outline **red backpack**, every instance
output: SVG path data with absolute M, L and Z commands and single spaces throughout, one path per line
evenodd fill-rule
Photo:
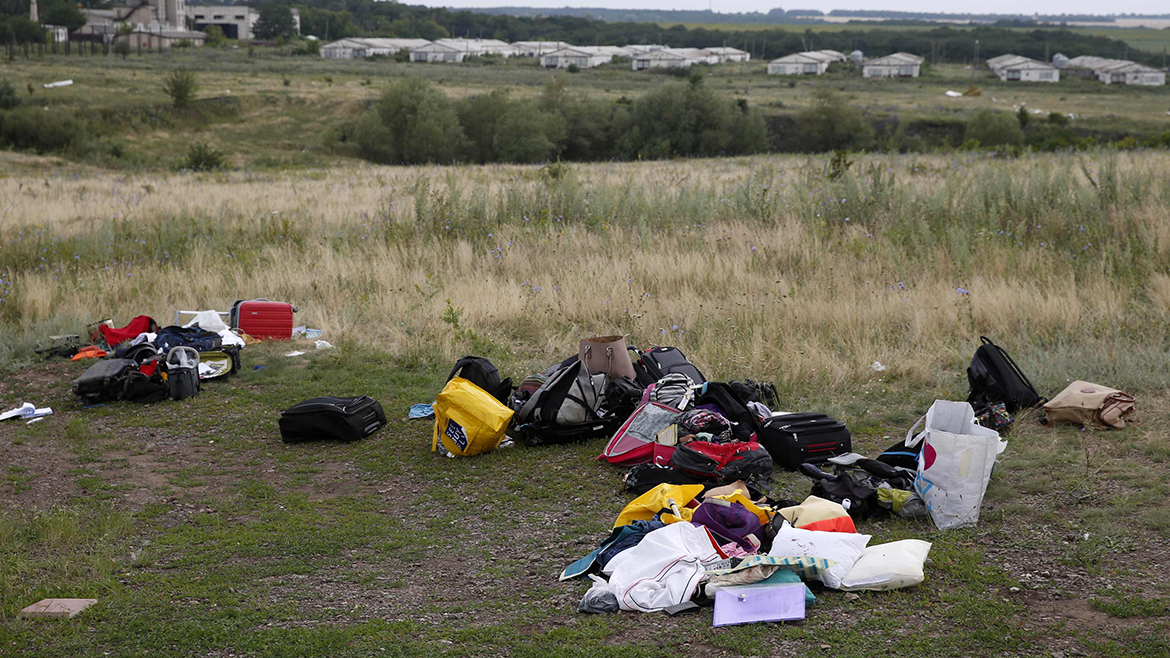
M 731 482 L 750 479 L 754 476 L 765 480 L 772 475 L 773 463 L 770 454 L 755 441 L 744 442 L 717 443 L 698 441 L 692 441 L 679 447 L 671 457 L 671 465 L 674 469 L 692 476 L 722 482 Z

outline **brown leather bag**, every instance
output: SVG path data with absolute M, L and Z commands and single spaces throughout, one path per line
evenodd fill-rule
M 1070 424 L 1083 426 L 1094 424 L 1120 429 L 1125 427 L 1125 418 L 1135 410 L 1135 397 L 1122 391 L 1079 380 L 1073 382 L 1050 401 L 1044 405 L 1049 425 Z
M 623 336 L 608 336 L 587 338 L 580 341 L 578 357 L 586 366 L 590 375 L 604 373 L 612 379 L 616 379 L 623 376 L 635 379 L 636 375 Z

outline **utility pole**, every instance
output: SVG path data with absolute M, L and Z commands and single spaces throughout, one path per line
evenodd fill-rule
M 971 68 L 971 77 L 973 81 L 975 77 L 975 71 L 977 64 L 979 56 L 979 41 L 977 38 L 974 43 L 974 51 L 972 63 Z

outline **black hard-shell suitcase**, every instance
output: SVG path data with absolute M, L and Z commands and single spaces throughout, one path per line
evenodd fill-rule
M 85 403 L 93 403 L 118 400 L 122 399 L 125 391 L 125 384 L 131 373 L 139 369 L 139 364 L 131 359 L 114 359 L 99 360 L 73 381 L 73 392 Z
M 820 413 L 800 413 L 777 416 L 764 420 L 758 432 L 759 443 L 771 454 L 775 463 L 787 470 L 797 470 L 802 463 L 821 463 L 836 455 L 851 452 L 851 436 L 844 423 Z
M 381 405 L 370 396 L 350 397 L 326 397 L 313 398 L 297 404 L 282 412 L 279 425 L 283 441 L 290 443 L 317 440 L 355 441 L 370 435 L 385 425 L 387 420 Z
M 654 383 L 669 374 L 679 373 L 688 376 L 697 386 L 707 381 L 697 367 L 692 364 L 677 347 L 651 347 L 641 353 L 635 368 L 639 382 L 644 386 Z

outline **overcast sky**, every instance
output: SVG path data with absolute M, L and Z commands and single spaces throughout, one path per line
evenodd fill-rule
M 1073 0 L 956 0 L 944 3 L 933 0 L 882 0 L 878 2 L 863 2 L 803 0 L 793 0 L 789 2 L 774 2 L 763 0 L 722 0 L 712 5 L 716 10 L 722 12 L 767 11 L 777 6 L 787 9 L 819 9 L 826 12 L 832 9 L 881 9 L 905 11 L 968 13 L 1005 13 L 1040 14 L 1081 13 L 1090 14 L 1111 13 L 1170 14 L 1170 3 L 1165 0 L 1119 0 L 1107 3 Z M 582 0 L 574 3 L 561 0 L 403 0 L 409 4 L 417 2 L 431 6 L 464 7 L 523 6 L 540 7 L 587 7 L 677 9 L 706 10 L 709 6 L 707 0 Z

